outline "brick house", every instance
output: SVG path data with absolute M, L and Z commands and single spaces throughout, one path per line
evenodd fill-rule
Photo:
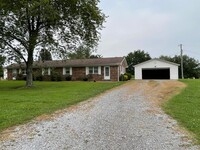
M 84 78 L 88 78 L 88 80 L 105 81 L 105 80 L 114 81 L 119 81 L 119 77 L 120 75 L 125 73 L 126 72 L 127 64 L 125 57 L 111 57 L 109 58 L 104 58 L 86 59 L 66 60 L 42 61 L 35 61 L 33 64 L 33 76 L 39 74 L 43 76 L 43 80 L 51 80 L 51 78 L 52 74 L 56 72 L 58 74 L 64 78 L 69 75 L 73 81 L 79 80 L 83 80 Z M 26 76 L 26 67 L 24 63 L 20 64 L 12 64 L 4 68 L 8 71 L 4 71 L 8 74 L 6 76 L 8 80 L 16 80 L 18 74 Z

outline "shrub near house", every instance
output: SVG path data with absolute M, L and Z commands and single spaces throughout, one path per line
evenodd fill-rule
M 119 79 L 120 75 L 125 73 L 127 67 L 127 63 L 125 57 L 109 57 L 111 58 L 106 58 L 86 59 L 66 60 L 46 61 L 42 61 L 34 62 L 33 67 L 33 76 L 34 80 L 60 81 L 63 80 L 88 80 L 103 81 L 107 80 L 112 81 L 119 81 Z M 21 77 L 16 79 L 24 79 L 25 77 L 25 72 L 26 68 L 25 64 L 13 64 L 7 67 L 6 66 L 7 72 L 8 80 L 12 80 L 17 78 L 15 77 Z

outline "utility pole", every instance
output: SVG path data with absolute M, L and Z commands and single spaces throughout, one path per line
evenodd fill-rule
M 183 48 L 182 50 L 183 45 L 182 44 L 178 45 L 180 46 L 180 50 L 181 54 L 180 53 L 181 61 L 181 75 L 182 79 L 184 79 L 183 68 Z

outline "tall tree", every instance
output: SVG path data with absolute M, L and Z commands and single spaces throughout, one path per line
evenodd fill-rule
M 93 54 L 89 57 L 92 59 L 97 58 L 102 58 L 103 56 L 99 54 L 95 54 L 97 55 Z
M 96 58 L 101 58 L 102 56 L 98 54 L 95 55 L 91 53 L 95 51 L 93 50 L 89 47 L 85 46 L 79 46 L 77 49 L 72 52 L 70 52 L 67 54 L 67 58 L 70 59 L 81 59 Z
M 0 77 L 3 77 L 3 65 L 5 62 L 6 57 L 0 55 Z
M 183 55 L 183 65 L 184 77 L 187 78 L 191 78 L 195 77 L 196 78 L 200 78 L 200 66 L 199 61 L 186 55 Z M 178 55 L 173 56 L 175 57 L 166 56 L 162 56 L 164 55 L 160 56 L 160 60 L 161 59 L 173 62 L 179 64 L 181 63 L 181 57 Z M 179 66 L 179 79 L 181 76 L 181 69 Z
M 93 47 L 96 46 L 100 35 L 98 31 L 102 29 L 105 16 L 98 7 L 99 0 L 32 0 L 0 0 L 0 49 L 1 53 L 6 53 L 13 57 L 18 57 L 25 62 L 27 71 L 26 86 L 30 87 L 33 83 L 32 74 L 34 55 L 41 47 L 55 52 L 56 54 L 60 54 L 64 53 L 68 49 L 83 44 L 83 43 L 89 47 Z
M 51 54 L 48 50 L 44 49 L 43 48 L 40 52 L 38 60 L 41 61 L 53 60 L 52 59 L 52 58 Z
M 126 57 L 126 58 L 128 65 L 128 72 L 134 74 L 134 68 L 133 66 L 135 65 L 151 59 L 150 55 L 146 52 L 143 50 L 137 50 L 133 52 L 130 52 Z
M 88 47 L 83 46 L 79 46 L 77 49 L 72 52 L 69 52 L 67 56 L 69 59 L 85 59 L 90 57 L 92 53 L 92 50 Z

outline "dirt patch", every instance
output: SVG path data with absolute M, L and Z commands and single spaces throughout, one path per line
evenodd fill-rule
M 168 100 L 172 97 L 180 93 L 182 89 L 186 87 L 187 86 L 183 83 L 178 81 L 149 81 L 146 88 L 145 92 L 145 96 L 150 98 L 146 99 L 148 100 L 153 104 L 159 106 Z
M 168 100 L 173 96 L 180 93 L 182 89 L 186 87 L 187 86 L 183 83 L 178 81 L 172 80 L 161 81 L 157 80 L 134 80 L 136 81 L 131 81 L 124 85 L 125 86 L 127 86 L 129 90 L 128 89 L 127 94 L 131 94 L 135 92 L 141 92 L 144 97 L 153 104 L 159 106 L 164 102 Z

